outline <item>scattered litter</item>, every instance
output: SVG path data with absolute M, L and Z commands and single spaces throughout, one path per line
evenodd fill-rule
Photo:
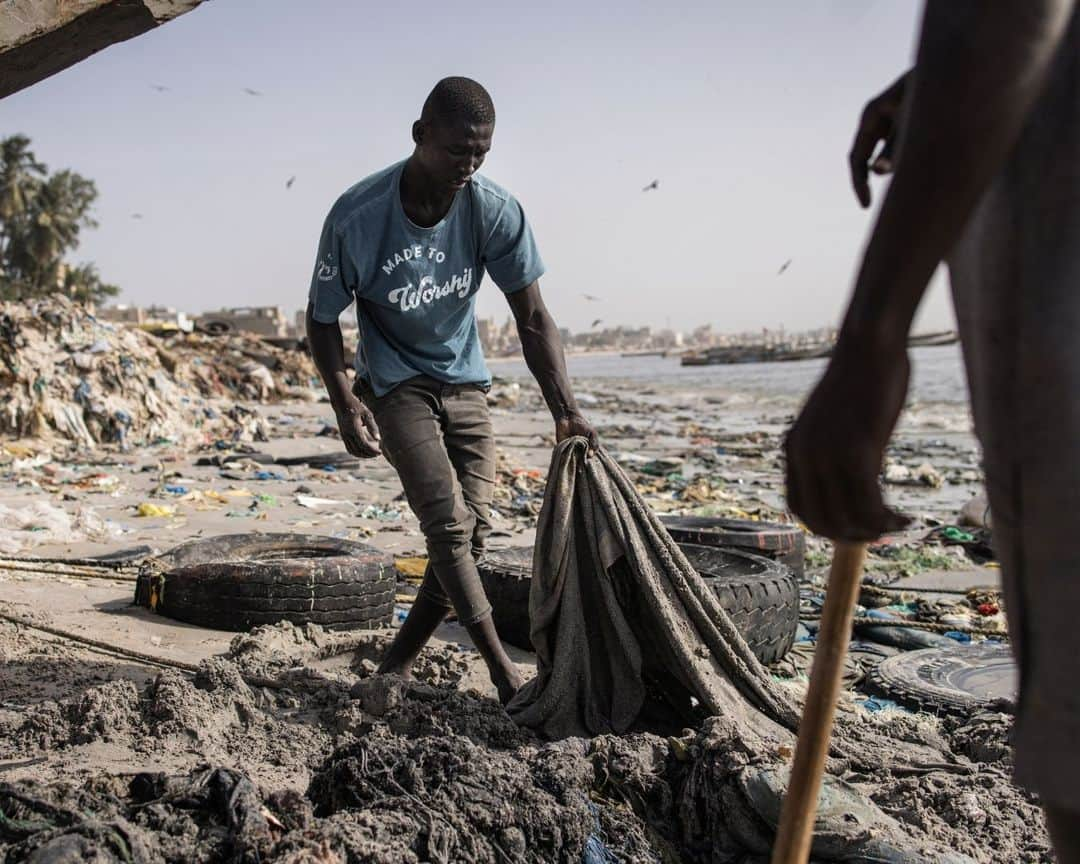
M 294 499 L 299 505 L 309 509 L 318 510 L 344 512 L 355 512 L 356 506 L 353 502 L 335 499 L 324 498 L 310 495 L 297 494 Z
M 397 521 L 401 519 L 402 515 L 401 511 L 393 507 L 378 505 L 366 505 L 360 512 L 359 517 L 367 519 L 374 519 L 382 521 Z
M 47 543 L 70 543 L 86 539 L 104 541 L 117 536 L 119 532 L 115 526 L 105 521 L 91 508 L 80 508 L 74 518 L 64 509 L 42 501 L 0 503 L 0 553 L 13 554 Z
M 173 517 L 177 514 L 175 508 L 150 502 L 141 502 L 136 509 L 136 515 L 140 517 L 163 518 Z
M 426 556 L 420 557 L 412 557 L 404 556 L 394 558 L 395 568 L 399 574 L 409 579 L 421 580 L 424 577 L 428 563 L 428 559 Z

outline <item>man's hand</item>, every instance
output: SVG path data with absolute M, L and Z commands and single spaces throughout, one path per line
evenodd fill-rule
M 571 412 L 556 420 L 556 441 L 561 442 L 569 437 L 580 436 L 586 438 L 589 442 L 590 449 L 595 450 L 599 445 L 599 439 L 595 430 L 589 422 L 579 412 Z
M 380 437 L 373 413 L 361 402 L 356 401 L 335 412 L 342 440 L 349 454 L 362 458 L 374 458 L 381 454 Z
M 788 505 L 814 533 L 836 540 L 866 541 L 905 526 L 909 520 L 885 506 L 879 482 L 885 448 L 904 403 L 908 385 L 909 365 L 906 350 L 884 351 L 876 347 L 840 346 L 786 439 Z
M 910 70 L 872 100 L 864 107 L 849 156 L 849 163 L 853 188 L 862 207 L 867 208 L 872 201 L 867 173 L 871 170 L 877 174 L 889 174 L 893 169 L 893 152 L 899 132 L 900 114 L 906 85 L 911 75 Z M 885 143 L 875 158 L 874 154 L 880 142 Z

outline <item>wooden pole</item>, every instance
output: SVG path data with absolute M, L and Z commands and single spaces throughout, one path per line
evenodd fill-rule
M 864 543 L 836 543 L 814 655 L 808 692 L 800 725 L 792 770 L 782 807 L 776 842 L 771 857 L 772 864 L 806 864 L 809 858 L 820 790 L 851 631 L 854 607 L 858 599 L 866 550 Z

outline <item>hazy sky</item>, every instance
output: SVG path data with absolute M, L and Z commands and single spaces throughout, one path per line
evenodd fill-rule
M 709 321 L 723 331 L 778 325 L 799 329 L 836 322 L 871 218 L 857 206 L 847 180 L 846 155 L 860 106 L 910 63 L 920 1 L 910 0 L 805 0 L 801 2 L 586 2 L 360 3 L 343 0 L 214 0 L 155 31 L 117 45 L 0 103 L 0 133 L 25 132 L 50 169 L 69 167 L 98 182 L 100 228 L 87 234 L 75 258 L 97 262 L 104 278 L 121 286 L 123 302 L 171 304 L 190 312 L 227 305 L 280 304 L 291 312 L 304 304 L 322 220 L 337 195 L 357 180 L 411 152 L 410 126 L 433 82 L 451 73 L 475 77 L 492 92 L 498 115 L 494 146 L 482 172 L 516 194 L 532 222 L 548 271 L 541 285 L 559 324 L 582 330 L 592 321 L 687 328 Z M 953 314 L 939 284 L 924 305 L 922 327 L 950 326 Z M 480 314 L 506 315 L 505 300 L 487 279 L 480 295 Z M 641 192 L 655 178 L 660 189 Z

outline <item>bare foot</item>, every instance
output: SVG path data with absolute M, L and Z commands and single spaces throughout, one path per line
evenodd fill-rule
M 376 674 L 383 675 L 395 675 L 407 681 L 412 681 L 414 677 L 411 667 L 402 667 L 396 664 L 390 664 L 385 661 L 376 669 Z

